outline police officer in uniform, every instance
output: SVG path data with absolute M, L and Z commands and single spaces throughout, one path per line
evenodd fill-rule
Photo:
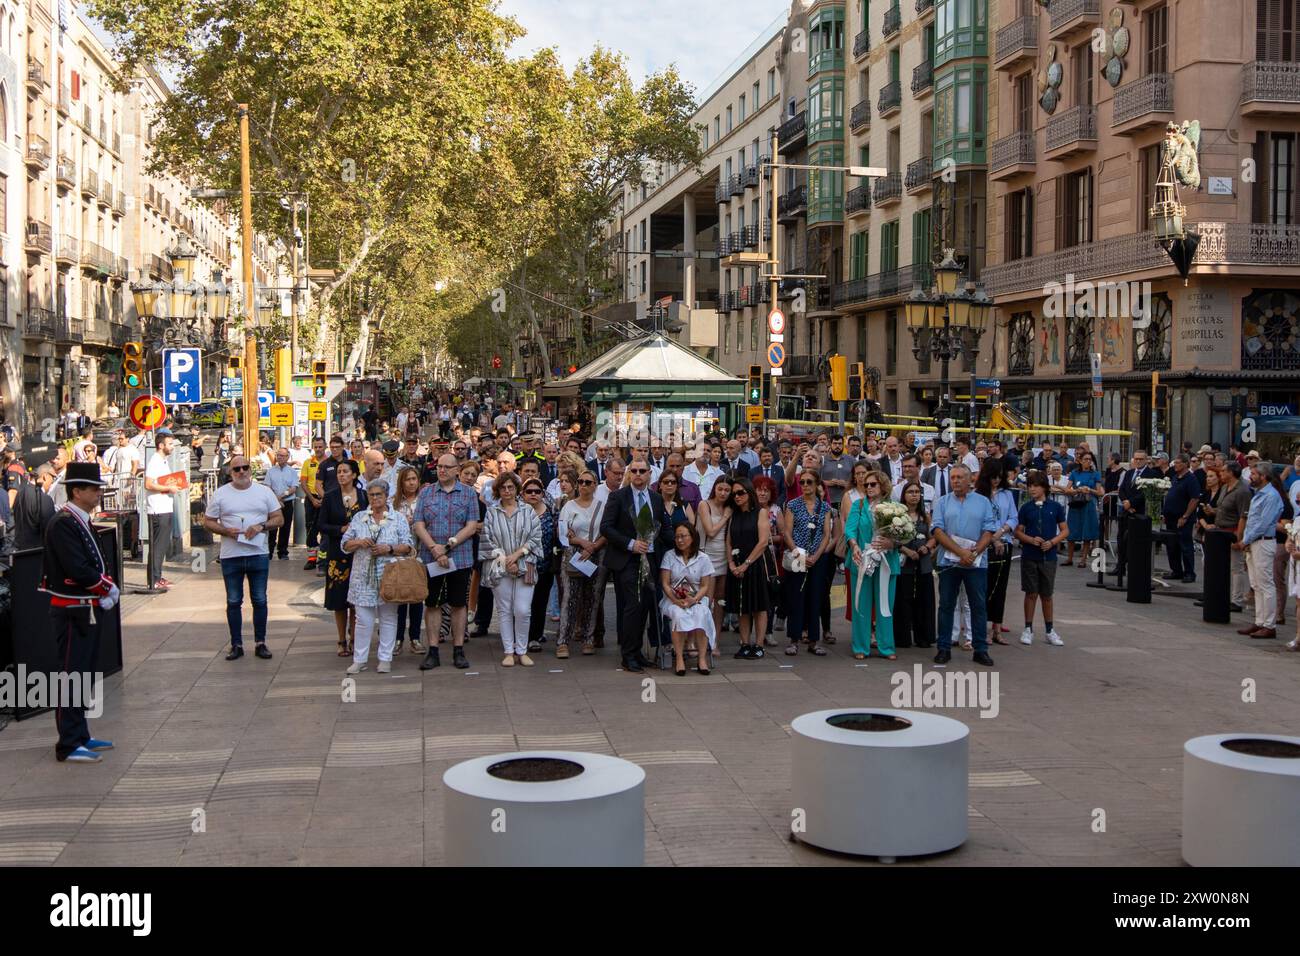
M 50 595 L 50 618 L 57 644 L 57 674 L 82 673 L 83 694 L 88 693 L 88 676 L 93 673 L 98 656 L 99 624 L 92 620 L 92 605 L 107 612 L 117 603 L 121 592 L 112 580 L 90 525 L 91 515 L 98 509 L 102 483 L 97 463 L 69 462 L 64 482 L 69 500 L 48 523 L 44 539 L 44 574 L 40 590 Z M 59 736 L 55 755 L 60 762 L 89 763 L 101 761 L 98 751 L 113 749 L 112 742 L 91 738 L 83 700 L 76 707 L 62 700 L 54 712 Z

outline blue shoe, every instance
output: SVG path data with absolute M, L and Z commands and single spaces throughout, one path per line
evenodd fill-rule
M 98 754 L 88 749 L 83 745 L 66 756 L 58 758 L 61 761 L 80 763 L 100 762 L 102 759 Z
M 91 738 L 82 746 L 92 751 L 101 751 L 114 749 L 114 744 L 110 741 L 102 740 Z

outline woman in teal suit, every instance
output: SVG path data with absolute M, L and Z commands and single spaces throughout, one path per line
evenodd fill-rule
M 855 659 L 862 660 L 870 655 L 872 627 L 874 617 L 877 649 L 880 656 L 890 660 L 896 659 L 892 611 L 901 559 L 891 539 L 876 538 L 871 507 L 890 498 L 886 476 L 879 472 L 872 472 L 865 478 L 864 487 L 867 497 L 854 503 L 846 523 L 845 533 L 849 549 L 850 592 L 849 599 L 853 602 L 852 629 L 852 647 Z M 873 546 L 885 554 L 875 571 L 863 582 L 859 582 L 857 560 L 862 551 Z M 889 574 L 887 589 L 890 614 L 885 616 L 880 606 L 881 575 Z

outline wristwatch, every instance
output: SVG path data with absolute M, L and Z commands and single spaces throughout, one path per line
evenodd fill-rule
M 454 535 L 448 539 L 447 547 L 451 548 L 457 546 L 457 541 Z

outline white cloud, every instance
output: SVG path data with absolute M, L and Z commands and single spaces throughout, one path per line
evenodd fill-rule
M 517 20 L 528 32 L 511 49 L 521 55 L 543 47 L 556 46 L 564 63 L 570 68 L 597 44 L 626 54 L 631 75 L 638 80 L 675 62 L 681 74 L 701 92 L 778 16 L 789 9 L 789 0 L 581 0 L 502 0 L 497 11 Z

